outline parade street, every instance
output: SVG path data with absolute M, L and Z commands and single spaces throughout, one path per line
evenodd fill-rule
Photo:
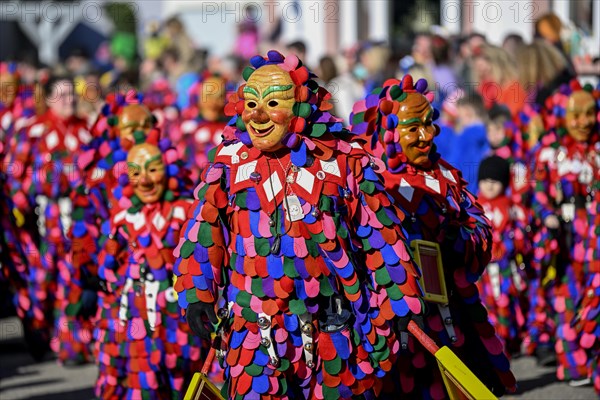
M 27 352 L 22 336 L 19 320 L 15 318 L 0 319 L 0 400 L 84 400 L 93 399 L 93 385 L 96 378 L 96 367 L 92 365 L 70 369 L 58 366 L 54 358 L 49 356 L 41 363 L 35 364 Z M 512 367 L 519 383 L 519 392 L 514 395 L 505 396 L 504 399 L 567 400 L 584 400 L 596 398 L 592 387 L 573 388 L 564 383 L 556 382 L 555 375 L 552 368 L 541 368 L 536 366 L 534 358 L 525 357 L 513 360 Z

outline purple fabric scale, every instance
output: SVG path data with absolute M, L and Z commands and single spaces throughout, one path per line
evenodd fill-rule
M 294 260 L 294 264 L 297 271 L 302 278 L 302 279 L 306 280 L 310 278 L 310 275 L 306 269 L 305 264 L 303 259 L 299 258 L 295 258 Z
M 270 298 L 275 298 L 277 297 L 274 291 L 274 278 L 270 277 L 263 278 L 262 282 L 263 290 L 266 296 Z

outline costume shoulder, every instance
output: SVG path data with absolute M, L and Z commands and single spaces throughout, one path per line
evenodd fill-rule
M 452 165 L 444 159 L 440 158 L 437 162 L 437 165 L 442 175 L 447 181 L 449 185 L 457 187 L 461 191 L 467 187 L 467 181 L 463 178 L 462 173 L 460 170 Z

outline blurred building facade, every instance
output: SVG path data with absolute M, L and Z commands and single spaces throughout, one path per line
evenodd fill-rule
M 571 42 L 571 54 L 586 53 L 596 58 L 600 52 L 600 0 L 405 0 L 401 1 L 381 0 L 264 0 L 260 1 L 162 0 L 131 0 L 125 2 L 133 6 L 139 34 L 143 34 L 145 26 L 151 21 L 163 21 L 170 16 L 179 15 L 197 46 L 207 49 L 213 54 L 224 55 L 230 52 L 235 41 L 235 31 L 242 20 L 250 18 L 256 23 L 262 37 L 277 35 L 278 41 L 283 44 L 302 39 L 308 46 L 308 63 L 314 65 L 322 55 L 338 52 L 364 40 L 382 41 L 391 43 L 410 32 L 423 31 L 436 24 L 447 34 L 484 33 L 492 43 L 499 44 L 508 33 L 519 33 L 528 41 L 532 38 L 534 21 L 546 12 L 555 12 L 574 34 L 564 39 Z M 0 1 L 0 30 L 3 34 L 0 58 L 15 57 L 15 50 L 24 45 L 32 45 L 38 48 L 39 58 L 46 63 L 55 63 L 58 59 L 57 49 L 78 24 L 83 24 L 103 34 L 108 34 L 112 25 L 102 10 L 107 0 L 54 1 Z

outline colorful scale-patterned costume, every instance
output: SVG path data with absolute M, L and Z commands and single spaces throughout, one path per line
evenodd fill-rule
M 50 343 L 61 361 L 85 358 L 88 352 L 85 347 L 78 344 L 89 342 L 90 338 L 79 337 L 80 330 L 70 330 L 70 322 L 64 313 L 68 302 L 68 290 L 72 274 L 69 252 L 70 244 L 66 237 L 71 221 L 71 210 L 70 192 L 79 175 L 75 163 L 76 154 L 82 145 L 88 142 L 90 138 L 85 122 L 74 117 L 64 120 L 49 111 L 36 118 L 30 125 L 15 134 L 11 148 L 12 161 L 15 172 L 9 182 L 11 194 L 20 213 L 24 215 L 33 215 L 36 210 L 39 235 L 40 261 L 31 260 L 29 268 L 29 281 L 32 306 L 37 319 L 42 319 L 40 330 L 50 330 L 49 326 L 54 320 L 57 337 Z
M 72 225 L 68 235 L 71 242 L 71 254 L 72 272 L 68 293 L 68 300 L 64 311 L 68 324 L 68 331 L 82 332 L 77 336 L 87 339 L 79 345 L 85 346 L 87 351 L 93 337 L 93 333 L 99 287 L 98 272 L 98 258 L 101 222 L 108 220 L 114 199 L 110 188 L 116 184 L 116 178 L 112 173 L 112 168 L 117 162 L 125 160 L 126 156 L 118 136 L 117 117 L 118 112 L 129 103 L 138 104 L 139 98 L 131 91 L 127 96 L 116 94 L 109 95 L 98 119 L 91 128 L 92 140 L 82 148 L 77 158 L 77 166 L 80 178 L 75 182 L 71 197 L 73 210 L 72 215 Z
M 586 285 L 582 295 L 578 312 L 578 321 L 574 324 L 579 336 L 579 343 L 582 348 L 586 350 L 588 357 L 588 374 L 591 378 L 596 391 L 600 396 L 600 175 L 596 175 L 594 189 L 595 193 L 595 197 L 593 205 L 590 210 L 589 221 L 589 231 L 585 246 L 586 251 L 585 256 L 585 262 L 587 273 Z
M 432 140 L 439 130 L 432 122 L 438 114 L 430 105 L 430 99 L 423 97 L 428 84 L 420 79 L 415 85 L 408 74 L 402 81 L 390 80 L 355 105 L 350 119 L 353 133 L 361 135 L 357 140 L 366 143 L 367 150 L 386 165 L 383 174 L 385 187 L 408 217 L 402 222 L 408 233 L 409 240 L 420 239 L 440 243 L 449 303 L 446 307 L 429 302 L 424 329 L 441 346 L 448 345 L 490 389 L 499 394 L 515 386 L 515 379 L 510 370 L 509 363 L 480 298 L 476 283 L 491 258 L 491 227 L 475 197 L 466 190 L 466 184 L 459 171 L 440 158 L 434 147 L 422 166 L 411 163 L 400 143 L 402 138 L 396 128 L 403 125 L 416 127 L 415 134 L 420 138 L 418 129 L 426 129 L 423 134 L 430 146 L 434 146 Z M 410 398 L 442 398 L 447 397 L 436 360 L 411 336 L 408 352 L 403 353 L 396 364 L 398 379 L 391 383 L 390 393 L 401 393 Z M 404 120 L 403 112 L 411 113 L 414 118 Z M 400 111 L 403 106 L 408 111 Z
M 512 121 L 507 121 L 505 125 L 505 132 L 506 136 L 502 142 L 496 147 L 491 148 L 490 154 L 499 156 L 507 160 L 511 166 L 510 196 L 515 203 L 520 203 L 526 205 L 530 205 L 530 172 L 528 167 L 530 163 L 529 156 L 528 145 L 523 136 L 520 126 Z
M 528 301 L 527 296 L 527 278 L 524 262 L 530 252 L 530 244 L 528 236 L 530 229 L 527 211 L 521 204 L 513 202 L 511 198 L 503 194 L 497 198 L 489 200 L 480 196 L 478 200 L 492 224 L 492 259 L 478 284 L 483 302 L 488 310 L 489 317 L 494 326 L 499 337 L 504 341 L 507 351 L 520 352 L 520 345 L 526 331 L 526 322 Z
M 530 335 L 536 340 L 536 334 L 543 333 L 549 343 L 554 336 L 551 318 L 556 317 L 556 351 L 558 362 L 557 377 L 562 380 L 579 379 L 588 377 L 586 351 L 579 346 L 577 334 L 572 324 L 577 311 L 577 303 L 583 294 L 589 273 L 586 269 L 586 241 L 594 239 L 589 237 L 588 215 L 592 207 L 593 185 L 600 168 L 600 133 L 597 120 L 586 141 L 576 141 L 570 132 L 566 120 L 571 97 L 583 90 L 577 81 L 573 81 L 569 86 L 565 85 L 547 101 L 547 126 L 552 127 L 541 139 L 540 146 L 535 153 L 533 210 L 541 225 L 534 238 L 535 250 L 536 279 L 532 281 L 532 311 L 530 315 Z M 542 223 L 550 216 L 559 216 L 560 224 L 559 229 L 550 229 Z M 596 92 L 596 112 L 598 109 L 598 97 Z M 538 335 L 538 342 L 545 342 Z
M 345 134 L 341 122 L 330 114 L 329 93 L 314 82 L 309 72 L 295 56 L 284 57 L 272 50 L 266 58 L 255 56 L 243 74 L 247 81 L 230 100 L 225 112 L 233 117 L 225 133 L 225 140 L 211 155 L 211 163 L 196 191 L 196 201 L 176 251 L 176 285 L 180 303 L 189 319 L 192 309 L 203 303 L 213 308 L 221 288 L 227 304 L 220 312 L 225 348 L 226 396 L 237 399 L 282 398 L 349 398 L 357 394 L 371 398 L 381 390 L 381 379 L 391 367 L 399 347 L 390 320 L 422 313 L 421 291 L 418 284 L 419 270 L 413 263 L 400 225 L 402 216 L 384 191 L 378 175 L 363 150 L 341 139 Z M 248 131 L 257 114 L 264 123 L 267 106 L 278 112 L 294 111 L 280 142 L 283 146 L 275 153 L 258 150 Z M 252 110 L 259 104 L 247 123 L 243 121 L 244 110 Z M 279 103 L 295 100 L 293 108 L 285 109 Z M 269 122 L 280 129 L 281 119 Z M 267 80 L 277 75 L 277 83 Z
M 168 188 L 161 201 L 145 205 L 135 194 L 129 181 L 126 161 L 117 161 L 111 171 L 119 182 L 111 190 L 115 200 L 108 219 L 103 223 L 99 243 L 101 250 L 98 257 L 100 277 L 106 281 L 107 291 L 100 292 L 95 335 L 99 376 L 96 385 L 96 396 L 105 399 L 149 399 L 180 398 L 190 381 L 192 372 L 201 368 L 200 339 L 194 336 L 183 319 L 172 285 L 173 250 L 176 245 L 191 202 L 189 184 L 175 150 L 171 148 L 168 140 L 162 139 L 158 145 L 166 170 Z M 154 130 L 146 142 L 157 145 L 158 133 Z M 136 141 L 143 141 L 143 135 L 136 134 Z
M 14 165 L 9 162 L 8 156 L 9 146 L 16 131 L 24 127 L 34 114 L 34 108 L 32 91 L 19 85 L 19 80 L 15 64 L 0 63 L 1 87 L 2 94 L 0 98 L 0 163 L 1 167 L 0 172 L 0 262 L 1 266 L 0 281 L 4 293 L 9 294 L 17 314 L 23 322 L 26 336 L 30 345 L 29 336 L 37 325 L 31 304 L 28 284 L 29 276 L 28 257 L 33 262 L 39 262 L 39 253 L 29 230 L 23 228 L 25 223 L 24 216 L 18 212 L 12 214 L 15 209 L 8 185 L 15 172 Z M 36 353 L 36 358 L 42 354 Z M 43 346 L 44 343 L 35 343 Z

